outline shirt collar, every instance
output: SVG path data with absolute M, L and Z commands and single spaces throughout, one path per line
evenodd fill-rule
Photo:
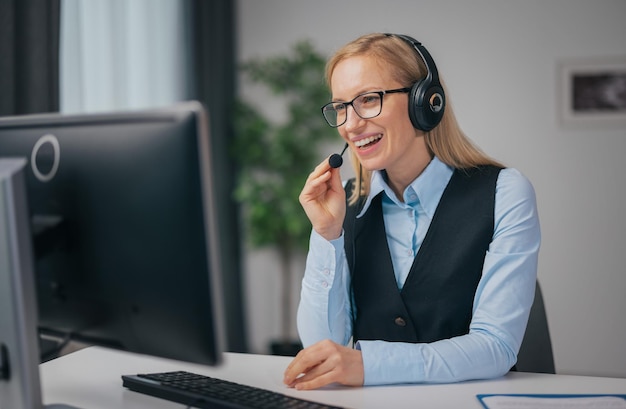
M 432 218 L 437 207 L 440 199 L 452 175 L 454 169 L 442 162 L 435 156 L 421 174 L 407 187 L 403 193 L 404 201 L 406 204 L 413 205 L 419 202 L 428 216 Z M 359 218 L 366 212 L 375 196 L 384 191 L 388 198 L 399 206 L 403 205 L 395 196 L 392 190 L 387 183 L 384 171 L 374 171 L 371 178 L 370 191 L 365 203 L 361 211 L 357 217 Z

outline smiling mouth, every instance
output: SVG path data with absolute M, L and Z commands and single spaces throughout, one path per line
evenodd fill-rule
M 382 138 L 382 137 L 381 133 L 377 135 L 372 136 L 359 140 L 354 143 L 357 148 L 366 148 L 376 143 Z

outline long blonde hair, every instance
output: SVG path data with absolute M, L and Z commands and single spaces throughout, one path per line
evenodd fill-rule
M 362 36 L 340 48 L 328 61 L 326 67 L 326 81 L 330 89 L 333 71 L 338 63 L 348 58 L 365 55 L 383 63 L 385 67 L 391 67 L 393 79 L 408 87 L 426 76 L 427 70 L 421 58 L 415 51 L 411 45 L 399 37 L 380 33 L 374 33 Z M 448 96 L 445 110 L 441 122 L 433 129 L 424 135 L 427 148 L 444 163 L 456 169 L 472 168 L 482 165 L 493 165 L 502 167 L 502 165 L 482 152 L 461 130 L 452 109 Z M 349 201 L 352 205 L 361 196 L 369 194 L 371 172 L 363 169 L 355 153 L 350 152 L 356 176 L 356 186 L 360 186 L 360 190 L 355 188 Z M 447 96 L 443 82 L 440 74 L 440 80 Z

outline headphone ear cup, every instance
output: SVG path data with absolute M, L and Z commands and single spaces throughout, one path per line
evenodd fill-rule
M 443 116 L 445 108 L 445 99 L 443 89 L 438 85 L 430 86 L 430 81 L 420 80 L 415 83 L 412 87 L 409 96 L 409 117 L 414 127 L 425 132 L 429 131 L 439 124 Z
M 414 128 L 418 129 L 423 130 L 421 121 L 422 115 L 420 112 L 422 108 L 421 107 L 422 96 L 419 94 L 423 94 L 423 80 L 415 82 L 411 88 L 409 95 L 409 116 L 412 124 Z

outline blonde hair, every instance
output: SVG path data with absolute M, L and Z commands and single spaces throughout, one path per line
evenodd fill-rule
M 326 83 L 330 86 L 333 72 L 338 63 L 348 58 L 366 55 L 381 63 L 385 67 L 392 67 L 391 77 L 404 86 L 409 87 L 426 76 L 427 70 L 421 58 L 416 52 L 411 45 L 399 37 L 380 33 L 374 33 L 362 36 L 340 48 L 328 61 L 326 67 Z M 456 169 L 472 168 L 484 165 L 493 165 L 502 167 L 502 165 L 482 152 L 461 130 L 452 109 L 449 98 L 446 98 L 446 107 L 441 121 L 433 130 L 424 133 L 425 142 L 428 149 L 444 163 Z M 350 152 L 356 176 L 356 186 L 349 200 L 350 204 L 356 203 L 360 196 L 365 196 L 369 193 L 371 172 L 362 168 L 355 153 Z M 445 93 L 445 86 L 439 76 Z

